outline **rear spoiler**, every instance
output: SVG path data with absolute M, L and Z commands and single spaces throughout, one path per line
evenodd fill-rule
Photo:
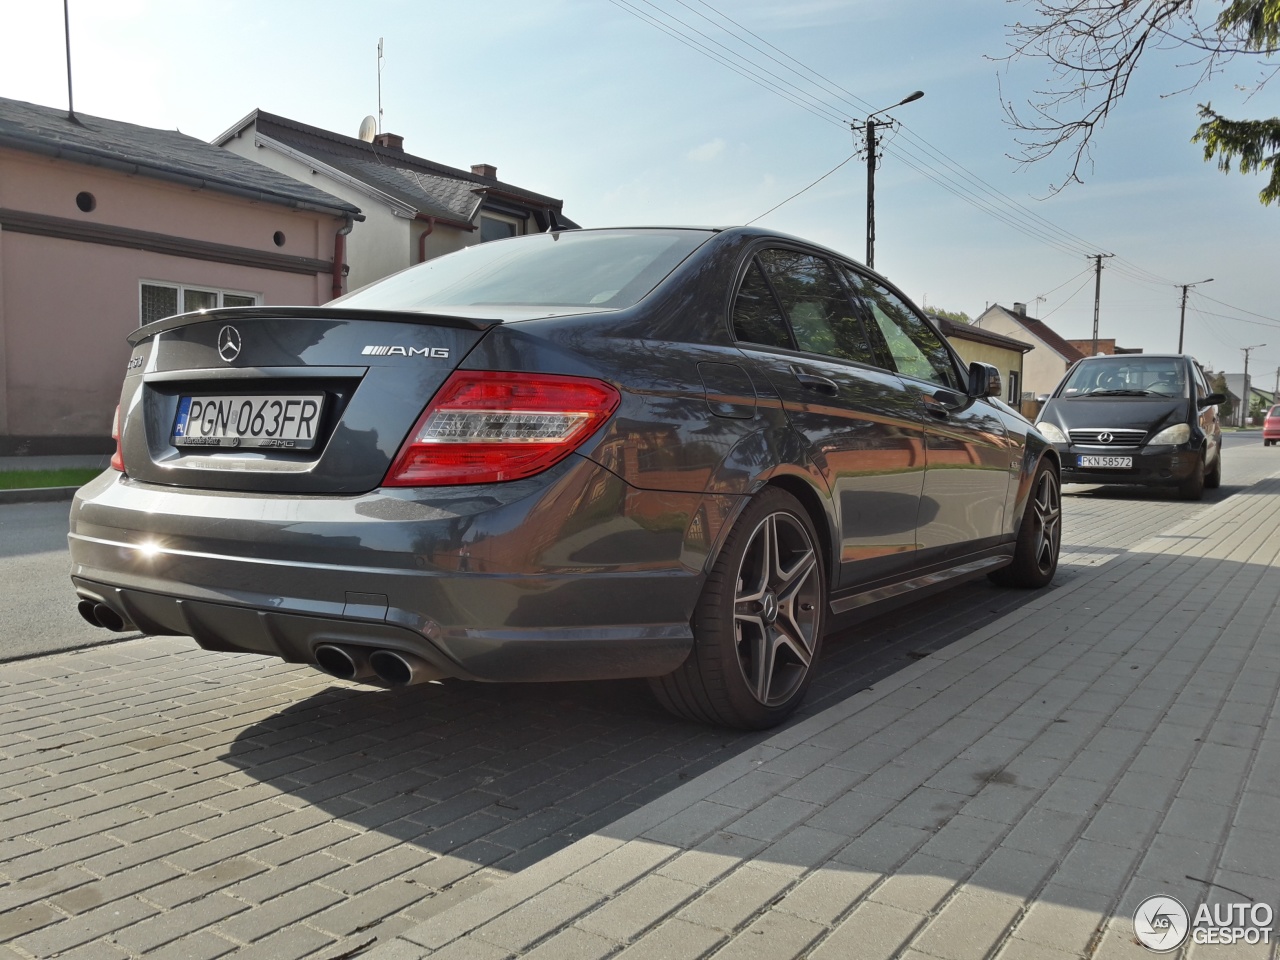
M 289 306 L 273 307 L 253 306 L 214 309 L 174 315 L 141 326 L 127 337 L 129 344 L 135 346 L 160 333 L 196 323 L 224 320 L 228 322 L 267 319 L 365 320 L 429 325 L 483 331 L 502 323 L 501 319 L 479 319 L 435 314 L 319 306 Z

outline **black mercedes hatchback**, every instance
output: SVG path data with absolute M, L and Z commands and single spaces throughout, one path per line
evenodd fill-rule
M 1185 499 L 1200 500 L 1205 489 L 1219 487 L 1221 480 L 1221 435 L 1217 405 L 1226 401 L 1223 395 L 1211 392 L 1200 366 L 1188 355 L 1128 354 L 1085 358 L 1071 368 L 1045 404 L 1036 425 L 1061 453 L 1063 481 L 1096 484 L 1137 484 L 1172 487 Z
M 829 625 L 876 602 L 924 593 L 984 573 L 1005 584 L 1042 587 L 1055 575 L 1060 533 L 1059 454 L 1023 417 L 1002 403 L 995 368 L 963 364 L 919 310 L 879 275 L 816 245 L 754 228 L 571 230 L 486 243 L 408 269 L 322 307 L 256 307 L 183 314 L 137 329 L 118 410 L 114 467 L 79 491 L 71 513 L 72 577 L 85 619 L 109 628 L 192 636 L 204 649 L 258 653 L 313 665 L 342 679 L 389 687 L 436 679 L 531 681 L 647 677 L 663 704 L 684 717 L 749 728 L 777 724 L 803 699 Z

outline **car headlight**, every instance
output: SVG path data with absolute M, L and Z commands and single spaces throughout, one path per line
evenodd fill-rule
M 1182 423 L 1167 427 L 1149 440 L 1147 445 L 1176 445 L 1188 442 L 1191 436 L 1191 429 L 1188 424 Z
M 1060 444 L 1068 444 L 1068 439 L 1060 428 L 1054 424 L 1046 421 L 1042 421 L 1035 424 L 1036 429 L 1042 433 L 1051 443 Z

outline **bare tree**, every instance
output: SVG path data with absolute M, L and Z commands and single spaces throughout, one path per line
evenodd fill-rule
M 1009 0 L 1031 7 L 1033 19 L 1009 25 L 1011 51 L 1005 59 L 1043 59 L 1050 66 L 1047 80 L 1022 107 L 1001 96 L 1008 121 L 1020 132 L 1021 162 L 1036 163 L 1063 149 L 1070 154 L 1069 171 L 1055 191 L 1081 179 L 1082 168 L 1092 164 L 1092 140 L 1128 90 L 1130 79 L 1145 55 L 1153 51 L 1177 51 L 1186 56 L 1182 64 L 1198 68 L 1194 80 L 1179 93 L 1195 89 L 1239 55 L 1258 56 L 1264 67 L 1253 88 L 1256 93 L 1280 70 L 1268 61 L 1280 48 L 1280 0 Z M 1280 198 L 1280 169 L 1276 165 L 1277 140 L 1272 135 L 1280 130 L 1280 121 L 1230 121 L 1201 104 L 1202 123 L 1194 139 L 1205 144 L 1206 160 L 1217 156 L 1224 172 L 1237 157 L 1241 173 L 1272 169 L 1272 182 L 1260 197 L 1265 204 Z

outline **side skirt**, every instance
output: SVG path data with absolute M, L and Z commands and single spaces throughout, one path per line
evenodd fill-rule
M 907 579 L 861 586 L 833 597 L 829 605 L 831 614 L 838 615 L 922 589 L 939 588 L 984 574 L 1009 564 L 1013 558 L 1014 543 L 1008 543 L 964 556 L 924 573 Z

